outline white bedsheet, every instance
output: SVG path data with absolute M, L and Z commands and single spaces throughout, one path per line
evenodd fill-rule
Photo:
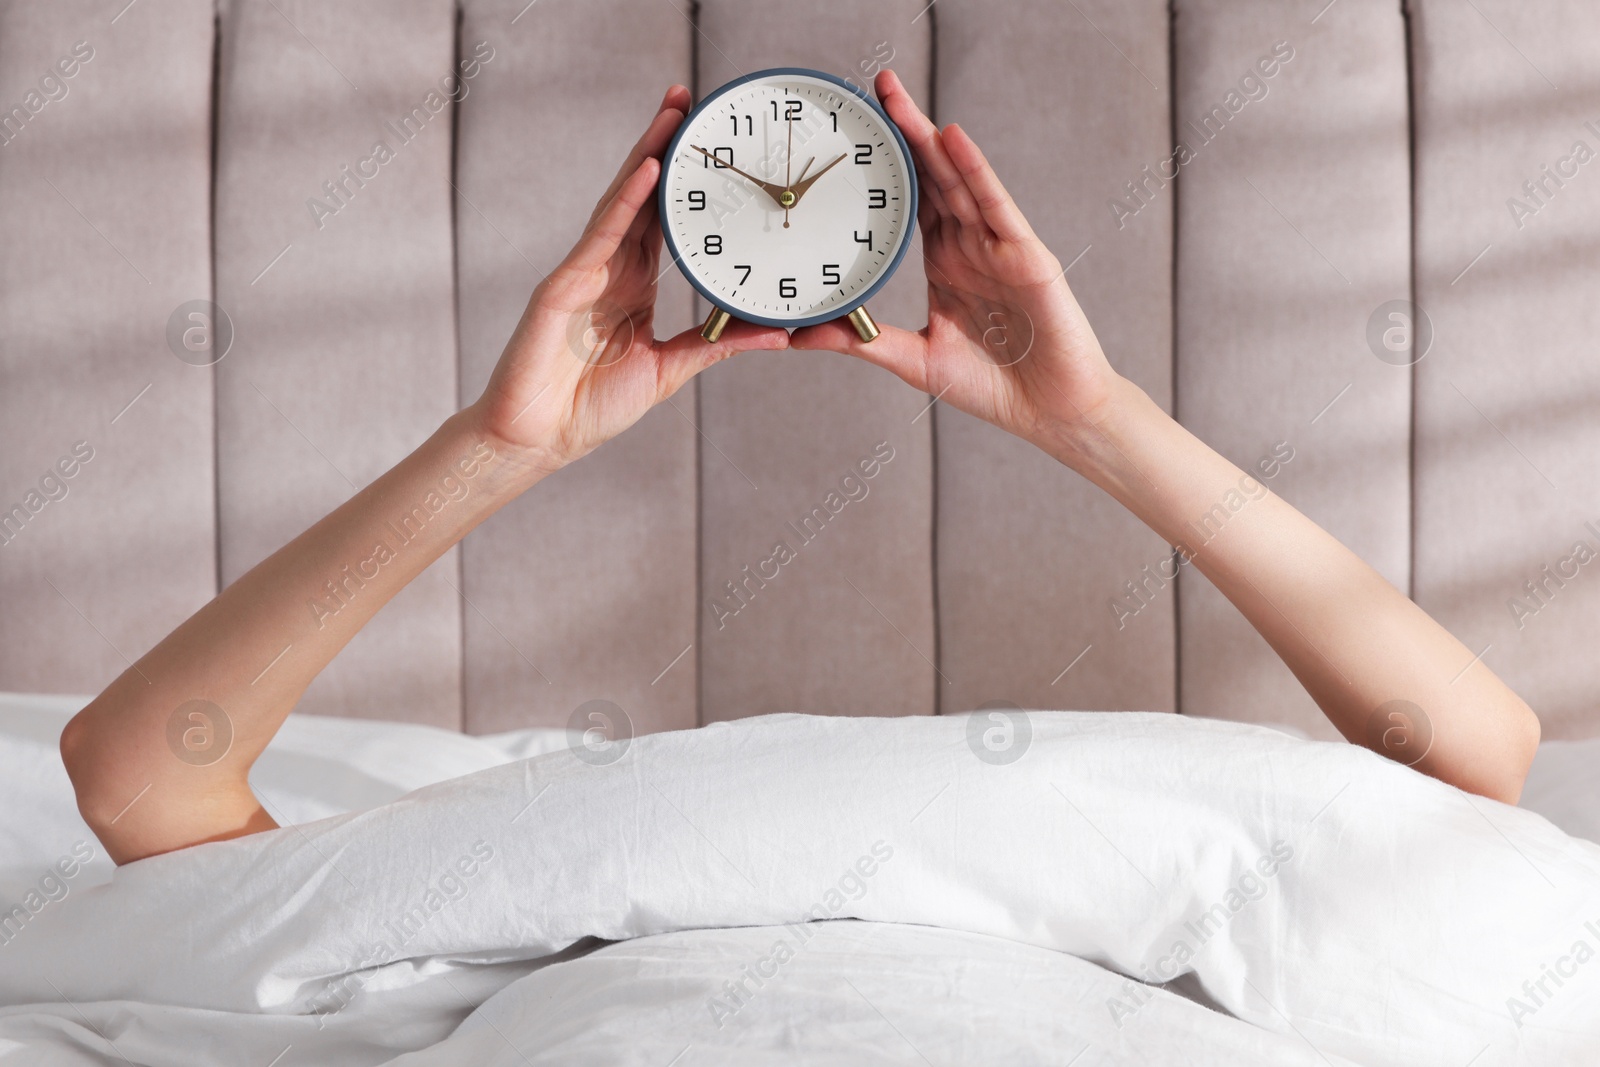
M 466 740 L 439 759 L 471 774 L 375 809 L 133 864 L 98 889 L 93 863 L 1 949 L 0 1064 L 197 1063 L 561 1063 L 894 1062 L 1142 1063 L 1585 1063 L 1600 1042 L 1600 962 L 1571 963 L 1575 941 L 1600 945 L 1600 847 L 1567 838 L 1539 817 L 1466 795 L 1348 746 L 1305 743 L 1259 728 L 1154 715 L 1034 713 L 1034 745 L 1018 763 L 992 767 L 967 750 L 964 721 L 770 718 L 639 740 L 618 764 L 595 768 L 564 753 L 494 768 L 520 748 L 565 745 L 561 732 Z M 283 812 L 379 801 L 427 776 L 427 763 L 343 723 L 306 728 L 348 731 L 341 746 L 364 771 L 336 786 L 326 764 L 259 764 L 258 788 L 276 773 Z M 36 850 L 3 868 L 12 887 L 70 848 L 72 828 L 9 816 L 30 787 L 10 781 L 16 748 L 54 743 L 37 718 L 32 742 L 0 716 L 2 840 Z M 1185 944 L 1187 979 L 1238 1020 L 1115 974 L 1168 978 Z M 294 727 L 281 751 L 326 761 L 333 748 Z M 785 960 L 773 947 L 812 934 Z M 806 916 L 868 920 L 795 925 Z M 33 786 L 67 788 L 44 769 Z
M 439 996 L 394 997 L 381 1006 L 367 990 L 355 990 L 346 1007 L 321 1016 L 240 1014 L 119 1003 L 79 1004 L 80 1010 L 0 1014 L 0 1062 L 57 1067 L 133 1062 L 179 1067 L 242 1065 L 289 1067 L 311 1064 L 406 1067 L 517 1067 L 554 1065 L 703 1067 L 709 1065 L 1017 1064 L 1140 1065 L 1180 1063 L 1204 1067 L 1351 1067 L 1341 1056 L 1322 1057 L 1296 1037 L 1264 1031 L 1157 988 L 1143 990 L 1138 1014 L 1116 1021 L 1105 1005 L 1126 994 L 1127 979 L 1076 957 L 983 935 L 916 926 L 841 921 L 807 924 L 803 946 L 793 928 L 757 927 L 683 931 L 610 944 L 513 981 L 510 969 L 493 976 L 501 988 L 457 974 Z M 778 969 L 726 1016 L 712 1007 L 734 1003 L 726 989 L 782 942 L 797 945 L 794 956 Z M 467 1002 L 483 1004 L 467 1017 Z

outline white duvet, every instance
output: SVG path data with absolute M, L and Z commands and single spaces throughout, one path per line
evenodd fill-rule
M 565 750 L 477 771 L 363 811 L 131 864 L 100 886 L 84 868 L 0 946 L 0 1064 L 613 1064 L 792 1063 L 1588 1064 L 1600 1058 L 1600 847 L 1565 835 L 1536 814 L 1471 797 L 1351 746 L 1303 742 L 1263 728 L 1163 715 L 1030 712 L 1033 741 L 1020 761 L 996 766 L 973 755 L 964 718 L 854 719 L 777 716 L 636 740 L 617 763 L 595 767 Z M 7 865 L 8 891 L 30 884 Z

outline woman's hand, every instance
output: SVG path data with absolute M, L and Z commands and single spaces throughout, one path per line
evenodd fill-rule
M 1060 263 L 1037 237 L 974 142 L 955 124 L 941 132 L 917 107 L 895 74 L 884 70 L 875 81 L 878 97 L 909 142 L 918 171 L 921 197 L 918 213 L 929 291 L 928 326 L 914 333 L 886 325 L 871 343 L 861 343 L 852 328 L 841 320 L 797 330 L 789 342 L 794 349 L 836 349 L 885 367 L 911 385 L 1060 455 L 1094 427 L 1118 380 L 1068 286 Z
M 783 329 L 731 323 L 717 344 L 707 344 L 693 327 L 666 341 L 655 340 L 653 325 L 662 237 L 655 194 L 662 155 L 690 105 L 689 90 L 676 85 L 668 90 L 657 113 L 598 203 L 579 241 L 559 266 L 538 285 L 481 398 L 472 407 L 483 431 L 534 479 L 578 459 L 627 428 L 707 366 L 740 350 L 787 348 L 788 336 Z

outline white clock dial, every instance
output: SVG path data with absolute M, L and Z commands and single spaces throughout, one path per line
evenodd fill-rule
M 671 254 L 706 297 L 745 321 L 792 326 L 836 318 L 859 306 L 894 269 L 904 252 L 915 215 L 915 176 L 900 134 L 875 106 L 828 77 L 791 71 L 769 71 L 724 87 L 708 98 L 687 118 L 666 158 L 661 193 L 662 219 Z

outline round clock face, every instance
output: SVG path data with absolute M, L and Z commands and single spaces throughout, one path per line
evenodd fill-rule
M 876 105 L 833 77 L 812 71 L 772 70 L 751 75 L 718 89 L 688 116 L 665 156 L 660 195 L 663 228 L 671 255 L 704 296 L 743 321 L 793 327 L 839 318 L 864 302 L 892 273 L 907 249 L 916 209 L 916 182 L 908 150 L 897 128 Z

